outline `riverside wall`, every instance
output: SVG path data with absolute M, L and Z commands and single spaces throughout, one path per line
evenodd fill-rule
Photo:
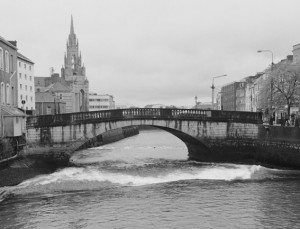
M 84 149 L 84 148 L 95 147 L 111 143 L 139 134 L 139 131 L 137 127 L 127 127 L 112 130 L 106 132 L 86 141 L 81 139 L 67 144 L 62 143 L 58 144 L 51 143 L 49 144 L 30 144 L 17 154 L 13 152 L 14 145 L 8 143 L 0 149 L 8 149 L 4 152 L 11 154 L 10 157 L 0 161 L 0 187 L 16 185 L 25 180 L 41 174 L 53 173 L 57 168 L 69 166 L 69 160 L 71 155 L 74 151 Z

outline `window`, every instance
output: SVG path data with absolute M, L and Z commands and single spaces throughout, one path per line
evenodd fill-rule
M 19 67 L 21 67 L 21 62 L 19 60 Z
M 30 86 L 30 91 L 32 91 L 32 86 Z
M 0 70 L 3 70 L 4 63 L 3 60 L 3 50 L 4 49 L 0 48 Z
M 22 84 L 20 84 L 20 89 L 22 89 Z
M 3 103 L 4 105 L 5 101 L 5 89 L 3 81 L 1 84 L 1 98 L 0 99 L 1 103 Z
M 10 87 L 8 83 L 6 86 L 6 104 L 10 104 Z
M 21 79 L 22 78 L 22 74 L 20 72 L 19 74 L 19 78 Z
M 27 85 L 25 85 L 25 89 L 27 92 Z
M 21 94 L 20 96 L 21 102 L 23 100 L 23 96 Z
M 30 76 L 30 81 L 32 81 L 32 76 Z
M 9 55 L 8 51 L 5 51 L 5 68 L 6 72 L 9 72 Z
M 26 94 L 26 102 L 28 100 L 28 96 Z
M 25 80 L 27 80 L 27 75 L 25 73 Z
M 24 67 L 26 70 L 26 64 L 24 62 Z
M 19 121 L 19 118 L 17 116 L 16 118 L 16 123 L 20 122 Z
M 15 105 L 15 100 L 14 102 L 15 98 L 14 100 L 15 97 L 14 92 L 14 88 L 12 85 L 11 90 L 11 104 L 14 105 Z
M 10 66 L 9 66 L 11 73 L 13 73 L 14 65 L 14 61 L 12 53 L 10 56 Z
M 46 114 L 51 114 L 51 107 L 49 105 L 46 110 Z
M 33 101 L 33 97 L 31 95 L 31 103 Z
M 31 72 L 31 65 L 29 65 L 29 69 Z

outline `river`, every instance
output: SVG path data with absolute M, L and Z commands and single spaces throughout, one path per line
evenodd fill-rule
M 17 186 L 0 188 L 0 193 L 5 192 L 1 199 L 0 206 L 0 228 L 140 228 L 263 228 L 300 228 L 300 171 L 271 169 L 256 165 L 246 165 L 203 163 L 187 161 L 187 149 L 183 142 L 167 132 L 156 130 L 143 130 L 140 134 L 115 143 L 96 148 L 83 150 L 73 155 L 72 160 L 75 166 L 59 170 L 51 174 L 41 175 L 25 181 Z

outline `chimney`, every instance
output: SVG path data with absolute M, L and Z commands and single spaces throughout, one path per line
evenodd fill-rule
M 287 60 L 292 61 L 293 61 L 293 55 L 288 55 L 287 58 Z
M 17 41 L 16 40 L 14 41 L 9 41 L 9 43 L 10 43 L 16 47 L 17 47 Z

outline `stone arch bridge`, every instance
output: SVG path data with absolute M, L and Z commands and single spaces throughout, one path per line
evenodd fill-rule
M 266 126 L 262 125 L 262 114 L 254 112 L 242 112 L 211 110 L 175 109 L 135 108 L 133 109 L 124 109 L 61 114 L 53 115 L 35 116 L 27 118 L 27 136 L 28 144 L 27 153 L 38 151 L 48 148 L 47 155 L 52 155 L 59 151 L 59 155 L 63 154 L 68 159 L 73 152 L 78 149 L 94 145 L 96 141 L 101 141 L 103 135 L 109 136 L 113 130 L 120 130 L 132 126 L 152 126 L 167 131 L 179 138 L 186 144 L 189 153 L 188 158 L 203 162 L 226 162 L 251 163 L 263 163 L 291 167 L 300 167 L 300 132 L 297 130 L 281 132 L 277 129 L 283 127 Z M 287 146 L 286 142 L 287 138 L 292 146 Z M 290 147 L 290 153 L 285 153 L 287 147 Z M 289 159 L 283 159 L 288 156 Z

